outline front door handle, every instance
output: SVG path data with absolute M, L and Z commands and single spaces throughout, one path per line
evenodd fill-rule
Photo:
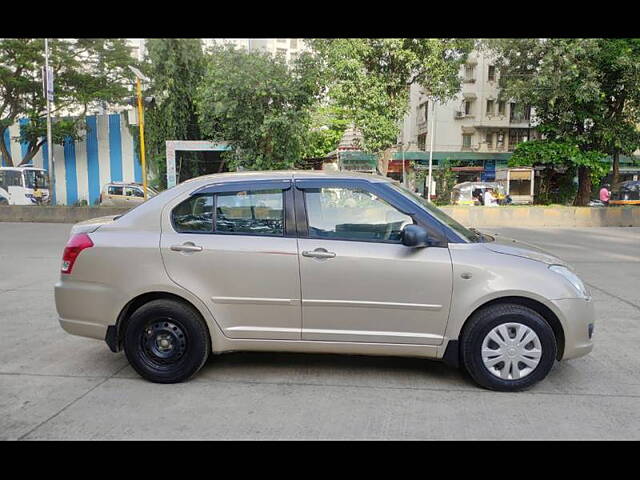
M 303 250 L 302 255 L 306 257 L 317 258 L 325 259 L 326 258 L 333 258 L 337 256 L 334 252 L 330 252 L 325 249 L 321 248 L 318 248 L 312 251 L 304 251 Z
M 178 245 L 171 245 L 170 248 L 172 251 L 185 252 L 198 252 L 203 250 L 203 247 L 195 244 L 191 242 L 186 242 L 186 243 Z

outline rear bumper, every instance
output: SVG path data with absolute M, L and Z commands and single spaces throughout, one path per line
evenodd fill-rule
M 117 307 L 121 302 L 114 290 L 106 286 L 97 283 L 76 281 L 69 279 L 58 281 L 54 287 L 56 307 L 61 327 L 68 333 L 75 335 L 105 340 L 108 326 L 116 323 L 118 312 Z
M 595 310 L 592 300 L 577 299 L 572 299 L 552 300 L 553 304 L 557 308 L 561 315 L 561 322 L 563 327 L 565 339 L 564 351 L 561 360 L 571 359 L 583 356 L 589 353 L 593 348 L 593 342 L 590 336 L 590 327 L 592 333 L 596 320 Z
M 101 340 L 105 340 L 107 330 L 107 326 L 100 324 L 92 323 L 84 321 L 74 320 L 59 318 L 59 322 L 62 328 L 68 333 L 74 335 L 98 339 Z

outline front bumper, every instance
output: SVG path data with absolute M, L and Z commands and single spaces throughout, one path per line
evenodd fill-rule
M 595 324 L 596 318 L 593 300 L 577 299 L 569 299 L 553 300 L 552 302 L 559 312 L 564 332 L 565 342 L 563 354 L 561 360 L 571 359 L 583 356 L 589 353 L 593 348 L 593 342 L 591 337 Z

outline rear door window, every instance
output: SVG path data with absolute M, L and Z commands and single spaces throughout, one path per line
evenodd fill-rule
M 122 196 L 123 194 L 123 187 L 121 186 L 109 186 L 108 189 L 108 194 L 111 195 L 115 195 Z
M 223 233 L 280 236 L 284 236 L 284 195 L 282 189 L 272 189 L 274 190 L 244 191 L 216 193 L 215 233 Z

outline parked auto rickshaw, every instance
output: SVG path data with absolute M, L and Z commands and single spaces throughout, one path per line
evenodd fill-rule
M 632 180 L 619 183 L 612 188 L 609 205 L 640 205 L 640 180 L 634 181 Z
M 499 204 L 505 203 L 506 197 L 506 193 L 504 188 L 501 184 L 494 182 L 464 182 L 454 186 L 451 195 L 451 202 L 455 205 L 480 205 L 479 201 L 473 196 L 473 192 L 478 188 L 483 196 L 487 189 L 493 189 Z

